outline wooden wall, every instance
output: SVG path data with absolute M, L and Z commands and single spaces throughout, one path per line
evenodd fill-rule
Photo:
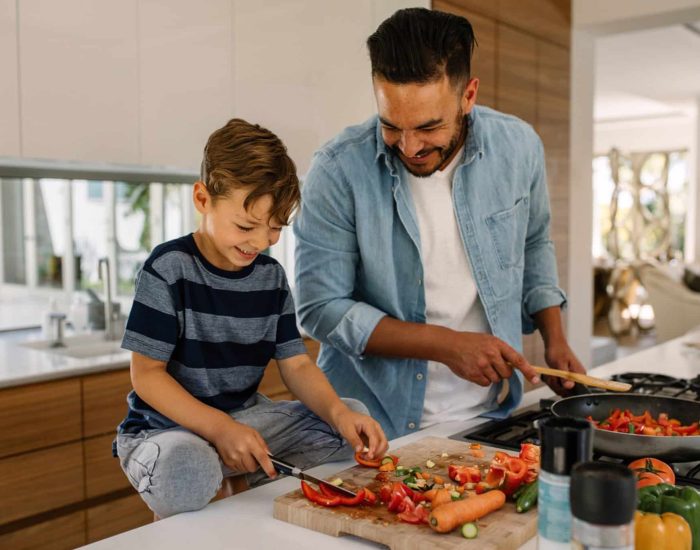
M 534 126 L 544 143 L 552 214 L 552 236 L 556 250 L 560 285 L 565 289 L 568 278 L 569 196 L 569 127 L 571 0 L 433 0 L 433 9 L 465 16 L 473 25 L 478 45 L 473 60 L 472 74 L 480 79 L 479 103 L 518 116 Z M 530 361 L 543 364 L 543 346 L 539 335 L 524 337 L 524 352 Z

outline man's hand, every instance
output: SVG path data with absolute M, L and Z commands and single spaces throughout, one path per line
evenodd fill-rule
M 353 411 L 346 406 L 334 416 L 333 423 L 338 431 L 357 452 L 361 452 L 366 445 L 369 450 L 367 455 L 370 459 L 384 456 L 388 448 L 388 443 L 385 435 L 379 423 L 369 416 Z
M 262 436 L 253 428 L 229 418 L 230 422 L 224 421 L 216 431 L 216 435 L 212 438 L 211 442 L 216 448 L 222 460 L 227 467 L 236 472 L 255 472 L 260 466 L 271 479 L 277 476 L 276 471 L 269 457 L 270 451 Z
M 545 358 L 546 362 L 549 367 L 561 370 L 585 374 L 586 370 L 577 358 L 566 341 L 562 340 L 550 344 L 546 347 L 545 354 Z M 556 377 L 544 376 L 543 381 L 557 394 L 563 396 L 569 395 L 574 386 L 574 382 Z
M 487 386 L 508 378 L 513 374 L 513 368 L 520 370 L 531 383 L 536 384 L 541 380 L 525 358 L 502 340 L 489 334 L 451 331 L 450 335 L 447 340 L 443 342 L 445 356 L 440 362 L 444 363 L 458 376 L 482 386 Z

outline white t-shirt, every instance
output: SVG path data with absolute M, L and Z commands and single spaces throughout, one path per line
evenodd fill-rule
M 463 156 L 463 148 L 445 169 L 437 171 L 429 177 L 417 177 L 404 170 L 412 194 L 419 225 L 426 305 L 426 322 L 460 331 L 490 333 L 489 326 L 476 286 L 457 222 L 452 195 L 452 181 L 454 173 Z M 473 418 L 492 408 L 497 392 L 497 386 L 483 387 L 456 376 L 445 364 L 429 361 L 421 429 L 440 422 Z

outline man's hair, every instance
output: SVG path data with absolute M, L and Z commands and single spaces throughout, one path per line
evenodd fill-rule
M 286 226 L 289 222 L 290 218 L 300 200 L 300 190 L 295 166 L 282 142 L 275 134 L 256 124 L 252 124 L 240 119 L 232 119 L 226 125 L 212 133 L 206 144 L 201 169 L 201 178 L 213 200 L 226 197 L 235 188 L 252 188 L 244 202 L 244 206 L 247 210 L 255 201 L 266 195 L 271 195 L 273 201 L 270 216 Z
M 381 23 L 377 29 L 367 40 L 372 69 L 372 76 L 378 76 L 392 83 L 425 83 L 437 80 L 446 74 L 453 86 L 466 84 L 470 76 L 470 67 L 471 57 L 476 41 L 471 24 L 465 18 L 451 14 L 422 8 L 409 8 L 400 10 Z

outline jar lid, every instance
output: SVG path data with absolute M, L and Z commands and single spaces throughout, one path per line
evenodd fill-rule
M 573 466 L 577 463 L 592 460 L 592 444 L 593 436 L 591 424 L 586 420 L 563 416 L 547 418 L 539 422 L 541 449 L 541 466 L 544 471 L 559 475 L 569 475 Z
M 575 465 L 571 473 L 570 497 L 572 516 L 589 523 L 601 525 L 625 525 L 632 521 L 636 507 L 637 498 L 636 493 L 636 477 L 633 471 L 621 464 L 598 462 L 588 462 Z

